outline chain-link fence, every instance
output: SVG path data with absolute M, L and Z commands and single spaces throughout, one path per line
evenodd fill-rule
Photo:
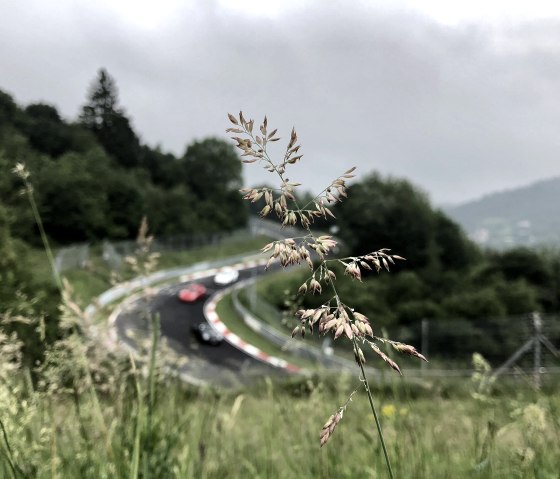
M 517 371 L 548 373 L 552 372 L 560 373 L 560 315 L 531 313 L 520 316 L 471 319 L 452 318 L 426 319 L 420 322 L 379 330 L 376 334 L 415 346 L 423 354 L 430 359 L 430 364 L 426 367 L 425 363 L 395 357 L 399 362 L 403 361 L 406 368 L 423 368 L 426 374 L 445 372 L 451 376 L 471 373 L 473 353 L 478 353 L 488 360 L 499 374 L 505 374 Z M 268 327 L 288 336 L 295 323 L 280 311 L 257 294 L 253 287 L 249 286 L 239 294 L 239 299 L 243 306 Z M 312 336 L 304 339 L 309 345 L 320 348 L 324 346 L 325 337 Z M 347 350 L 339 340 L 332 343 L 337 353 L 349 357 L 342 351 Z
M 281 228 L 277 222 L 256 218 L 250 218 L 246 227 L 231 231 L 227 231 L 208 234 L 189 234 L 155 238 L 151 248 L 152 251 L 160 252 L 171 251 L 184 251 L 205 246 L 217 245 L 240 241 L 261 235 L 277 238 L 298 234 L 296 228 Z M 56 254 L 55 263 L 59 272 L 86 267 L 91 255 L 91 249 L 89 244 L 79 244 L 59 249 Z M 111 269 L 118 271 L 125 257 L 134 254 L 138 246 L 136 241 L 132 240 L 114 241 L 106 240 L 101 243 L 101 257 Z
M 72 269 L 77 269 L 86 267 L 90 257 L 90 244 L 77 244 L 69 247 L 62 248 L 58 250 L 55 259 L 55 266 L 58 272 L 60 272 Z
M 203 235 L 202 234 L 190 235 L 179 235 L 162 238 L 155 238 L 150 248 L 151 252 L 185 251 L 205 246 L 218 245 L 248 239 L 253 236 L 251 229 L 246 228 L 230 232 L 226 232 Z M 134 254 L 138 247 L 137 241 L 106 241 L 102 242 L 102 258 L 112 269 L 116 270 L 120 268 L 125 257 Z
M 556 348 L 560 348 L 560 319 L 559 315 L 531 313 L 524 315 L 505 317 L 493 317 L 473 319 L 450 318 L 426 319 L 419 323 L 389 329 L 389 335 L 415 345 L 431 358 L 450 364 L 469 364 L 473 352 L 478 352 L 493 364 L 497 366 L 512 356 L 525 344 L 537 336 L 545 338 Z M 560 359 L 542 350 L 541 366 L 560 366 Z M 529 355 L 519 356 L 518 366 L 531 367 L 533 359 Z

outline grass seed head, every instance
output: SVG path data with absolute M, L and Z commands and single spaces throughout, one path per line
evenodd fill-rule
M 320 434 L 320 446 L 325 445 L 332 435 L 336 427 L 342 418 L 343 416 L 343 410 L 341 409 L 335 414 L 330 416 L 330 417 L 323 427 Z
M 395 349 L 401 353 L 411 356 L 416 357 L 426 362 L 428 362 L 428 360 L 420 353 L 413 346 L 398 342 L 392 341 L 390 342 L 394 349 Z

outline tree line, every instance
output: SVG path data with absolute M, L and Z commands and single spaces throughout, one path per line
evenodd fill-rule
M 37 255 L 41 254 L 41 240 L 27 198 L 21 194 L 22 182 L 11 172 L 17 162 L 24 163 L 29 172 L 39 212 L 51 244 L 56 247 L 79 242 L 93 242 L 103 239 L 130 239 L 136 236 L 142 217 L 148 217 L 151 232 L 159 236 L 224 232 L 242 227 L 246 224 L 248 212 L 237 191 L 242 186 L 242 165 L 232 146 L 219 138 L 207 138 L 190 143 L 180 157 L 146 145 L 141 141 L 124 109 L 119 104 L 116 83 L 106 70 L 101 69 L 89 90 L 80 115 L 75 121 L 65 121 L 54 106 L 43 103 L 35 103 L 22 107 L 7 93 L 0 90 L 0 314 L 2 318 L 0 333 L 16 333 L 24 341 L 26 354 L 31 362 L 41 356 L 42 341 L 50 342 L 57 337 L 59 292 L 47 274 L 38 274 Z M 41 330 L 13 318 L 43 317 Z
M 119 106 L 116 84 L 107 71 L 101 69 L 88 94 L 86 102 L 77 121 L 69 122 L 63 120 L 55 107 L 40 102 L 21 109 L 7 93 L 0 91 L 0 182 L 1 202 L 10 212 L 12 234 L 31 244 L 37 243 L 37 236 L 26 205 L 18 193 L 17 179 L 9 173 L 16 161 L 25 162 L 31 174 L 40 211 L 48 235 L 58 245 L 97 240 L 104 238 L 121 239 L 134 238 L 142 216 L 149 217 L 152 232 L 158 235 L 201 233 L 232 230 L 246 224 L 247 212 L 237 193 L 242 183 L 242 167 L 237 155 L 228 143 L 216 138 L 208 138 L 189 144 L 183 155 L 178 157 L 142 143 L 124 109 Z
M 242 184 L 241 163 L 231 144 L 216 137 L 190 143 L 180 157 L 142 143 L 125 111 L 119 104 L 115 80 L 102 68 L 91 86 L 79 118 L 71 122 L 63 119 L 55 107 L 42 103 L 20 107 L 9 94 L 0 91 L 0 313 L 45 315 L 46 336 L 56 337 L 58 294 L 53 284 L 38 281 L 33 262 L 33 248 L 41 244 L 27 200 L 20 194 L 21 184 L 11 171 L 16 161 L 25 162 L 30 172 L 40 214 L 50 240 L 56 245 L 104 239 L 129 239 L 135 237 L 141 217 L 148 216 L 152 233 L 162 236 L 177 234 L 206 233 L 235 229 L 244 225 L 250 212 L 244 205 L 238 190 Z M 336 226 L 349 254 L 358 255 L 385 247 L 406 258 L 408 262 L 394 267 L 395 274 L 365 277 L 366 288 L 354 288 L 349 281 L 340 285 L 353 304 L 382 327 L 412 329 L 424 318 L 440 321 L 461 320 L 466 332 L 476 329 L 474 321 L 481 318 L 504 318 L 536 311 L 556 313 L 560 306 L 560 255 L 555 251 L 538 251 L 520 248 L 503 252 L 483 251 L 470 241 L 458 225 L 431 204 L 427 196 L 408 181 L 371 174 L 349 185 L 347 200 L 333 207 L 337 219 L 320 225 L 325 228 Z M 280 281 L 266 293 L 269 300 L 283 307 L 285 282 L 298 280 L 293 278 Z M 25 326 L 12 323 L 1 325 L 5 331 L 21 330 Z M 34 333 L 29 341 L 30 350 L 35 348 L 39 335 Z M 490 352 L 500 348 L 500 338 L 494 338 Z M 263 206 L 256 203 L 248 206 L 255 215 Z M 305 192 L 302 202 L 312 201 L 312 195 Z M 479 344 L 469 344 L 475 351 Z
M 383 328 L 416 345 L 420 346 L 421 320 L 427 319 L 440 330 L 445 328 L 458 333 L 453 341 L 431 345 L 431 353 L 449 355 L 479 351 L 491 359 L 502 360 L 522 345 L 529 324 L 525 319 L 530 312 L 558 313 L 560 306 L 560 255 L 558 250 L 539 250 L 520 247 L 504 251 L 483 250 L 470 240 L 458 225 L 438 209 L 432 206 L 427 195 L 408 181 L 394 178 L 385 178 L 375 173 L 366 176 L 349 186 L 347 199 L 331 208 L 337 217 L 324 226 L 336 226 L 337 235 L 347 248 L 345 255 L 358 256 L 373 250 L 390 247 L 392 253 L 405 257 L 406 261 L 390 266 L 391 274 L 371 273 L 362 277 L 363 287 L 357 288 L 340 267 L 336 275 L 344 280 L 337 283 L 337 290 L 358 310 L 370 318 L 380 334 Z M 286 308 L 285 290 L 296 291 L 306 275 L 302 273 L 283 278 L 264 287 L 263 295 L 279 308 Z M 315 307 L 328 299 L 326 294 L 314 298 L 307 295 L 303 307 Z M 560 327 L 556 327 L 549 339 L 560 340 Z

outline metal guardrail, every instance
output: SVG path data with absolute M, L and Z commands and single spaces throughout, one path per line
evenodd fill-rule
M 156 237 L 152 246 L 152 251 L 174 251 L 189 250 L 197 247 L 220 244 L 255 236 L 262 234 L 277 239 L 300 235 L 301 230 L 293 227 L 283 227 L 274 221 L 252 217 L 248 219 L 247 226 L 233 231 L 224 231 L 211 234 L 201 234 L 179 235 L 164 237 Z M 57 250 L 55 260 L 56 269 L 59 273 L 70 269 L 83 268 L 87 265 L 90 259 L 90 243 L 77 243 Z M 119 269 L 125 256 L 134 254 L 138 246 L 136 240 L 105 240 L 101 242 L 102 258 L 112 269 Z
M 138 289 L 185 275 L 212 269 L 231 265 L 239 262 L 263 257 L 260 255 L 250 255 L 242 254 L 231 257 L 214 261 L 201 262 L 191 266 L 174 268 L 156 272 L 147 276 L 139 277 L 121 284 L 115 286 L 106 291 L 99 296 L 94 304 L 90 304 L 86 309 L 86 314 L 94 314 L 97 309 L 102 308 L 115 301 L 120 299 Z
M 248 327 L 285 350 L 319 363 L 323 366 L 330 369 L 355 371 L 356 367 L 353 361 L 338 357 L 325 355 L 320 349 L 306 343 L 292 339 L 289 335 L 283 334 L 257 318 L 244 307 L 239 300 L 238 295 L 241 289 L 252 283 L 257 278 L 253 278 L 239 284 L 232 295 L 233 305 Z M 145 277 L 138 278 L 110 289 L 98 297 L 97 301 L 86 308 L 86 312 L 90 320 L 98 310 L 120 299 L 130 295 L 140 288 L 167 281 L 185 275 L 234 264 L 243 260 L 262 258 L 262 255 L 240 255 L 216 261 L 199 263 L 191 266 L 170 269 L 157 272 Z M 402 373 L 410 378 L 461 377 L 470 376 L 474 371 L 470 369 L 435 369 L 405 368 Z M 554 375 L 560 373 L 560 368 L 543 368 L 542 373 Z M 372 373 L 384 377 L 384 369 L 367 368 Z M 90 322 L 89 329 L 93 337 L 98 333 L 96 325 Z M 520 371 L 508 371 L 509 375 L 519 375 Z M 387 371 L 388 375 L 395 374 L 391 371 Z
M 232 300 L 234 308 L 241 317 L 246 325 L 265 339 L 278 346 L 283 350 L 308 360 L 315 361 L 323 366 L 330 368 L 349 370 L 355 371 L 356 366 L 354 362 L 334 355 L 327 355 L 320 349 L 292 338 L 267 325 L 261 320 L 257 318 L 243 306 L 239 300 L 239 290 L 246 287 L 256 280 L 251 279 L 239 283 L 237 288 L 232 292 Z

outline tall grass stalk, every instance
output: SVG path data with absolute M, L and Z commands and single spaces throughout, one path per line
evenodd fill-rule
M 149 371 L 149 390 L 148 413 L 148 429 L 151 430 L 153 416 L 155 404 L 156 386 L 156 359 L 157 347 L 159 342 L 160 326 L 160 317 L 158 312 L 157 314 L 151 316 L 151 320 L 152 332 L 150 352 Z
M 309 293 L 321 293 L 324 286 L 330 286 L 334 292 L 332 298 L 319 307 L 299 310 L 296 314 L 300 320 L 300 325 L 295 328 L 291 336 L 298 334 L 305 335 L 306 330 L 312 331 L 317 327 L 320 334 L 332 333 L 335 339 L 345 336 L 352 344 L 355 358 L 361 373 L 361 380 L 367 393 L 390 478 L 394 477 L 381 426 L 364 368 L 365 357 L 361 346 L 367 346 L 399 374 L 400 368 L 377 344 L 389 345 L 402 353 L 426 360 L 413 346 L 374 336 L 368 318 L 342 302 L 335 287 L 336 275 L 330 264 L 340 264 L 345 268 L 343 273 L 360 282 L 364 272 L 375 270 L 379 273 L 383 269 L 389 270 L 390 265 L 403 258 L 397 255 L 389 254 L 386 248 L 359 256 L 334 259 L 325 258 L 337 247 L 337 240 L 329 235 L 316 235 L 312 230 L 311 226 L 317 218 L 327 219 L 336 217 L 330 208 L 347 197 L 346 181 L 354 177 L 354 168 L 349 169 L 303 206 L 298 203 L 296 190 L 301 184 L 287 178 L 286 171 L 302 159 L 296 131 L 293 128 L 282 161 L 274 162 L 268 154 L 267 145 L 280 140 L 276 129 L 269 131 L 266 116 L 257 131 L 253 119 L 246 120 L 241 111 L 238 117 L 228 114 L 232 126 L 225 131 L 233 134 L 232 139 L 237 142 L 237 148 L 242 151 L 243 163 L 257 163 L 280 179 L 279 188 L 243 188 L 244 199 L 254 203 L 264 199 L 264 205 L 260 213 L 263 218 L 275 212 L 283 226 L 300 226 L 303 232 L 301 236 L 275 241 L 265 246 L 262 251 L 271 253 L 267 266 L 278 261 L 282 267 L 305 263 L 311 271 L 310 275 L 299 288 L 298 295 L 302 297 Z M 326 444 L 343 416 L 349 401 L 341 407 L 327 420 L 320 433 L 320 446 Z
M 383 432 L 377 411 L 374 402 L 373 398 L 365 370 L 361 361 L 358 361 L 361 373 L 363 385 L 368 397 L 369 402 L 372 413 L 374 417 L 379 439 L 381 444 L 384 456 L 386 463 L 388 473 L 391 479 L 394 479 L 394 476 L 390 460 L 385 441 Z M 354 339 L 354 346 L 357 348 L 356 340 Z
M 17 163 L 14 169 L 14 173 L 21 178 L 24 184 L 24 190 L 26 194 L 32 210 L 34 218 L 39 230 L 45 252 L 48 258 L 52 273 L 62 298 L 64 306 L 68 307 L 74 311 L 80 311 L 83 320 L 84 315 L 75 304 L 71 304 L 70 292 L 70 288 L 64 284 L 57 269 L 51 247 L 43 225 L 42 219 L 37 206 L 33 192 L 33 184 L 29 180 L 30 174 L 23 163 Z M 81 360 L 82 366 L 85 371 L 91 400 L 94 405 L 94 410 L 97 416 L 98 421 L 102 424 L 104 432 L 107 432 L 107 428 L 96 390 L 94 384 L 88 358 L 81 348 L 77 348 L 82 351 Z M 72 329 L 76 334 L 78 331 L 74 325 Z
M 51 247 L 44 229 L 43 223 L 34 197 L 32 184 L 28 181 L 30 174 L 23 163 L 17 163 L 13 170 L 15 174 L 21 178 L 24 183 L 24 190 L 32 209 L 34 219 L 38 227 L 43 245 L 57 286 L 62 296 L 63 291 L 63 284 L 61 278 L 57 269 Z
M 137 479 L 139 474 L 140 455 L 141 443 L 141 434 L 143 427 L 144 414 L 143 407 L 143 396 L 140 381 L 137 372 L 136 364 L 134 358 L 131 353 L 130 358 L 131 367 L 135 383 L 137 400 L 136 409 L 136 417 L 134 438 L 132 456 L 130 470 L 129 479 Z
M 73 373 L 73 379 L 74 401 L 80 429 L 83 438 L 88 441 L 88 430 L 81 412 L 79 394 L 76 384 L 80 377 L 84 374 L 86 390 L 89 395 L 93 413 L 105 439 L 105 450 L 110 459 L 114 459 L 112 440 L 113 431 L 108 428 L 93 377 L 89 358 L 86 352 L 85 341 L 82 334 L 88 320 L 85 314 L 73 300 L 71 288 L 67 281 L 62 279 L 56 267 L 54 258 L 33 193 L 33 185 L 29 180 L 30 174 L 23 163 L 17 163 L 13 171 L 24 182 L 24 190 L 30 204 L 55 281 L 62 298 L 61 309 L 64 315 L 72 318 L 62 328 L 77 340 L 77 344 L 73 346 L 64 345 L 63 347 L 70 353 L 69 365 Z M 146 239 L 147 223 L 144 217 L 140 230 L 139 237 L 141 261 L 136 263 L 138 267 L 146 269 L 153 268 L 157 259 L 158 254 L 149 254 L 149 248 L 151 244 L 151 237 Z M 154 376 L 150 376 L 150 412 L 153 413 L 153 407 L 155 392 L 155 386 L 152 382 Z M 157 345 L 157 337 L 154 337 L 150 372 L 155 368 L 155 349 Z M 52 442 L 54 448 L 57 442 Z M 99 343 L 93 347 L 100 347 Z M 53 463 L 53 472 L 55 467 Z
M 24 181 L 25 191 L 33 212 L 53 274 L 62 297 L 61 316 L 59 325 L 62 338 L 47 350 L 54 354 L 63 353 L 65 366 L 70 372 L 70 390 L 72 394 L 80 436 L 89 449 L 94 450 L 93 438 L 98 442 L 101 435 L 104 440 L 103 454 L 106 460 L 100 464 L 100 470 L 106 475 L 117 458 L 113 443 L 115 433 L 121 425 L 113 423 L 108 427 L 97 387 L 102 385 L 96 383 L 93 376 L 88 349 L 89 338 L 84 335 L 87 331 L 89 319 L 72 298 L 72 289 L 66 280 L 61 278 L 57 271 L 53 256 L 33 193 L 33 186 L 29 179 L 30 175 L 23 164 L 18 163 L 13 171 Z M 135 389 L 135 420 L 130 464 L 126 468 L 131 479 L 136 479 L 141 476 L 145 479 L 152 475 L 151 456 L 156 446 L 157 435 L 154 427 L 155 421 L 157 374 L 157 354 L 160 324 L 159 315 L 150 315 L 151 329 L 151 338 L 147 361 L 146 389 L 142 384 L 142 379 L 133 357 L 129 361 L 130 370 L 115 371 L 126 378 L 131 372 Z M 148 223 L 144 217 L 139 229 L 136 254 L 125 258 L 131 269 L 137 276 L 143 277 L 156 269 L 159 254 L 151 252 L 153 237 L 148 235 Z M 51 478 L 56 476 L 59 445 L 55 434 L 51 439 Z M 99 363 L 92 366 L 97 367 L 107 358 L 101 359 L 96 357 L 97 352 L 104 350 L 104 345 L 100 343 L 93 343 L 93 355 Z M 86 394 L 87 413 L 83 408 L 82 392 Z M 61 364 L 49 364 L 54 371 Z M 8 454 L 13 470 L 18 470 Z M 6 443 L 10 452 L 7 436 L 4 430 Z M 101 449 L 95 449 L 100 456 Z M 92 423 L 96 426 L 92 433 Z
M 23 472 L 19 466 L 15 463 L 12 450 L 5 427 L 3 422 L 0 418 L 0 427 L 2 430 L 2 435 L 6 451 L 2 451 L 4 456 L 8 462 L 10 468 L 14 478 L 15 479 L 19 477 L 28 478 Z

